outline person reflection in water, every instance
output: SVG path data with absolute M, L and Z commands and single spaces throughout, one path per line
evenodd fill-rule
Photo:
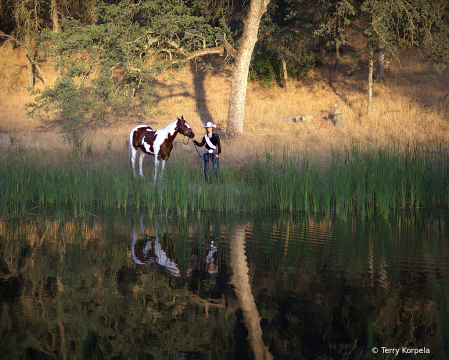
M 208 221 L 205 227 L 205 235 L 204 233 L 206 247 L 208 247 L 208 252 L 205 260 L 206 264 L 205 269 L 209 274 L 214 274 L 218 273 L 218 265 L 216 259 L 217 248 L 217 244 L 219 237 L 219 228 L 218 224 L 215 224 L 212 235 L 210 232 L 210 224 Z
M 217 251 L 217 247 L 214 245 L 214 241 L 212 239 L 209 252 L 206 258 L 207 270 L 207 271 L 209 274 L 213 274 L 218 273 L 218 267 L 215 261 L 215 257 L 214 256 Z

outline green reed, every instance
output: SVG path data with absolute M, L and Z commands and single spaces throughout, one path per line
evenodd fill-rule
M 16 214 L 29 208 L 30 201 L 42 205 L 72 205 L 78 212 L 93 205 L 113 208 L 146 207 L 150 216 L 156 213 L 168 215 L 174 212 L 185 215 L 191 212 L 213 211 L 222 212 L 249 211 L 280 211 L 293 212 L 324 211 L 327 218 L 334 214 L 345 219 L 352 212 L 366 217 L 380 214 L 386 218 L 396 208 L 413 209 L 421 207 L 449 206 L 449 165 L 444 151 L 433 151 L 417 146 L 400 149 L 396 147 L 374 148 L 360 145 L 333 152 L 330 166 L 317 166 L 308 155 L 299 155 L 287 147 L 281 151 L 270 149 L 252 163 L 239 168 L 223 162 L 219 181 L 211 168 L 211 183 L 205 183 L 201 164 L 193 164 L 191 159 L 182 156 L 169 159 L 165 173 L 157 181 L 153 181 L 152 167 L 147 165 L 144 178 L 133 176 L 126 158 L 95 160 L 71 154 L 54 156 L 39 154 L 35 156 L 9 152 L 0 161 L 0 188 L 2 216 Z
M 353 188 L 353 184 L 349 175 L 353 174 L 349 165 L 349 157 L 350 159 L 349 150 L 343 153 L 337 152 L 333 155 L 331 171 L 331 176 L 333 188 L 334 207 L 337 215 L 346 216 L 352 206 L 351 206 L 355 192 Z

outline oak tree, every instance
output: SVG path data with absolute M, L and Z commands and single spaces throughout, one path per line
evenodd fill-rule
M 267 10 L 267 6 L 271 0 L 251 0 L 249 7 L 244 20 L 244 28 L 238 51 L 234 54 L 235 62 L 231 82 L 231 86 L 226 134 L 229 139 L 231 139 L 244 136 L 243 126 L 244 120 L 244 108 L 246 96 L 249 67 L 251 58 L 257 39 L 260 21 Z

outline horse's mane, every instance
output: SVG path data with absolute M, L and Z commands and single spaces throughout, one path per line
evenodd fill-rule
M 165 127 L 155 131 L 167 131 L 168 133 L 169 128 L 170 128 L 175 125 L 176 125 L 176 124 L 178 120 L 176 120 Z

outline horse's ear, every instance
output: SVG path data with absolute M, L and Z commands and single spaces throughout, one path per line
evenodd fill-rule
M 183 115 L 181 117 L 182 120 L 184 120 Z

